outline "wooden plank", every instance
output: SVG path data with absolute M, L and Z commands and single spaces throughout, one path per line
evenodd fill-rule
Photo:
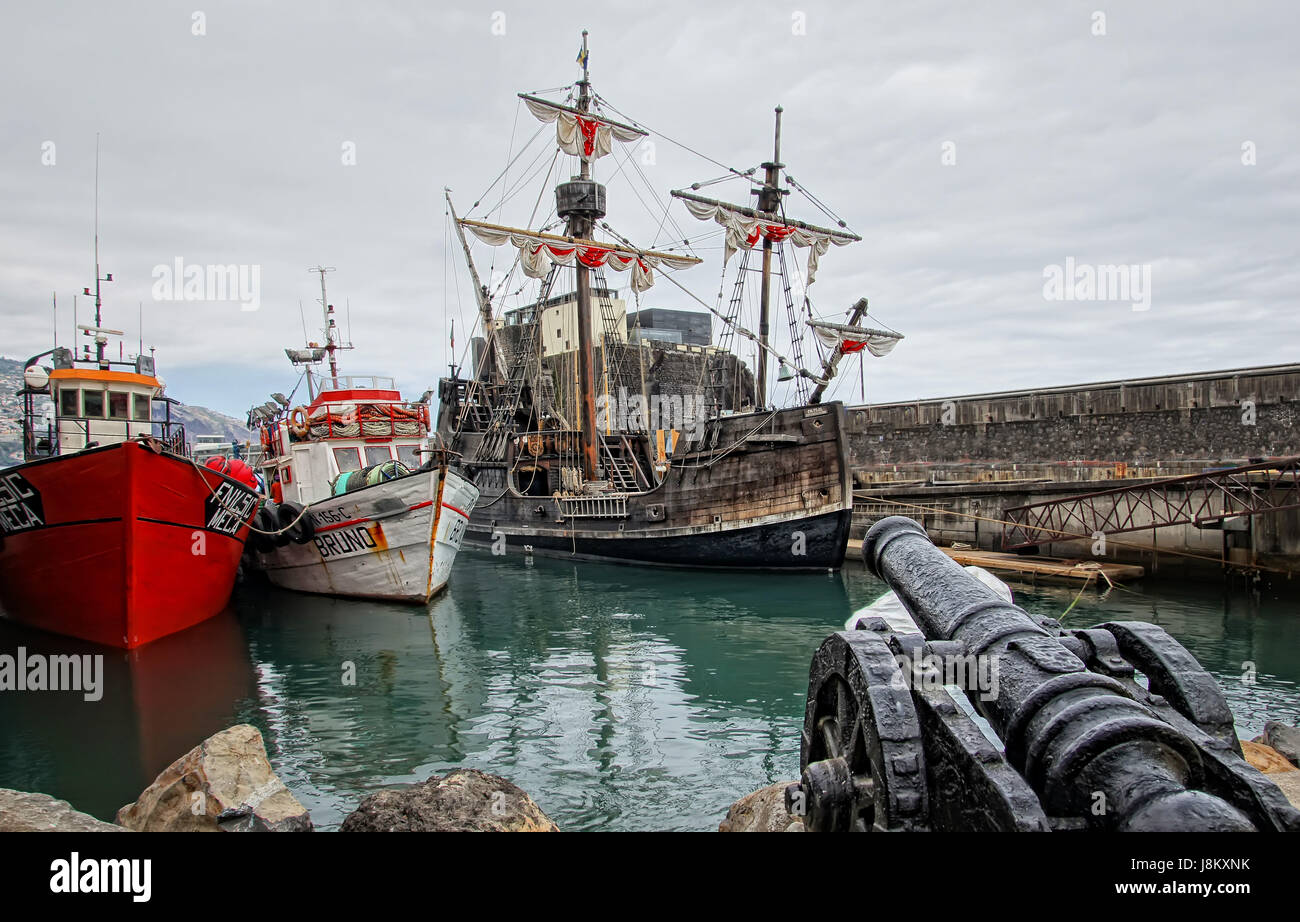
M 1143 578 L 1146 570 L 1141 566 L 1102 561 L 1080 561 L 1038 556 L 1027 556 L 970 549 L 940 548 L 950 557 L 964 566 L 975 565 L 990 571 L 1039 578 L 1089 582 L 1106 582 L 1106 578 L 1114 582 L 1128 581 Z
M 1037 579 L 1072 582 L 1094 582 L 1107 583 L 1107 576 L 1111 582 L 1124 582 L 1142 578 L 1146 572 L 1142 566 L 1103 561 L 1078 561 L 1038 556 L 1026 556 L 981 550 L 941 547 L 942 552 L 964 566 L 978 566 L 991 572 Z M 851 538 L 848 542 L 849 556 L 861 557 L 863 541 Z

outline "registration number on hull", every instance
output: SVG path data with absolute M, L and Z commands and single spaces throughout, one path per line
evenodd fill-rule
M 363 524 L 352 527 L 334 530 L 314 537 L 313 541 L 323 560 L 345 557 L 377 550 L 383 546 L 370 529 Z M 375 525 L 377 531 L 379 526 Z

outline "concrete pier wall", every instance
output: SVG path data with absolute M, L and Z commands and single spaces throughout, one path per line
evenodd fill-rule
M 852 407 L 848 413 L 854 467 L 870 469 L 896 464 L 995 463 L 1058 463 L 1072 459 L 1142 467 L 1189 459 L 1217 461 L 1300 454 L 1300 365 L 1284 365 L 1061 387 Z
M 851 456 L 858 496 L 855 512 L 855 537 L 883 515 L 900 514 L 920 519 L 939 544 L 960 542 L 984 549 L 1000 550 L 1003 514 L 1008 508 L 1247 463 L 1252 459 L 1300 455 L 1300 365 L 1286 365 L 855 407 L 848 409 Z M 1161 574 L 1205 575 L 1252 564 L 1300 573 L 1300 512 L 1292 510 L 1229 521 L 1224 528 L 1203 529 L 1187 525 L 1108 536 L 1105 558 L 1141 564 Z M 1092 557 L 1092 539 L 1042 546 L 1043 555 Z

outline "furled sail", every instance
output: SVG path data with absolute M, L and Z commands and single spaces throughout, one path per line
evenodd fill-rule
M 593 161 L 612 152 L 612 141 L 630 142 L 647 135 L 645 131 L 638 128 L 525 94 L 519 94 L 535 117 L 544 123 L 557 122 L 557 145 L 567 154 L 580 157 L 586 161 Z
M 864 349 L 874 356 L 882 357 L 888 354 L 903 337 L 899 334 L 857 326 L 809 320 L 807 322 L 822 345 L 829 349 L 838 349 L 844 354 L 858 353 Z
M 797 247 L 809 249 L 806 278 L 809 285 L 815 280 L 820 256 L 824 255 L 831 245 L 842 246 L 861 240 L 857 235 L 821 228 L 746 208 L 675 191 L 671 195 L 681 199 L 693 216 L 702 221 L 714 220 L 725 229 L 724 263 L 736 250 L 753 248 L 762 238 L 778 242 L 788 239 Z
M 576 262 L 593 269 L 607 266 L 617 271 L 631 271 L 631 285 L 636 292 L 643 292 L 654 285 L 653 270 L 662 266 L 676 269 L 685 268 L 700 263 L 699 258 L 651 251 L 640 251 L 627 247 L 581 239 L 528 231 L 460 218 L 459 223 L 484 243 L 494 246 L 510 243 L 519 249 L 521 265 L 525 275 L 531 278 L 545 279 L 554 264 L 573 266 Z

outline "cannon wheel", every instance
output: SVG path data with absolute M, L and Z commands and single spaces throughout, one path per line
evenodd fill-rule
M 812 662 L 801 750 L 802 788 L 805 800 L 805 826 L 814 831 L 884 831 L 924 829 L 929 812 L 920 725 L 909 688 L 891 650 L 884 638 L 873 630 L 835 633 L 822 644 Z

